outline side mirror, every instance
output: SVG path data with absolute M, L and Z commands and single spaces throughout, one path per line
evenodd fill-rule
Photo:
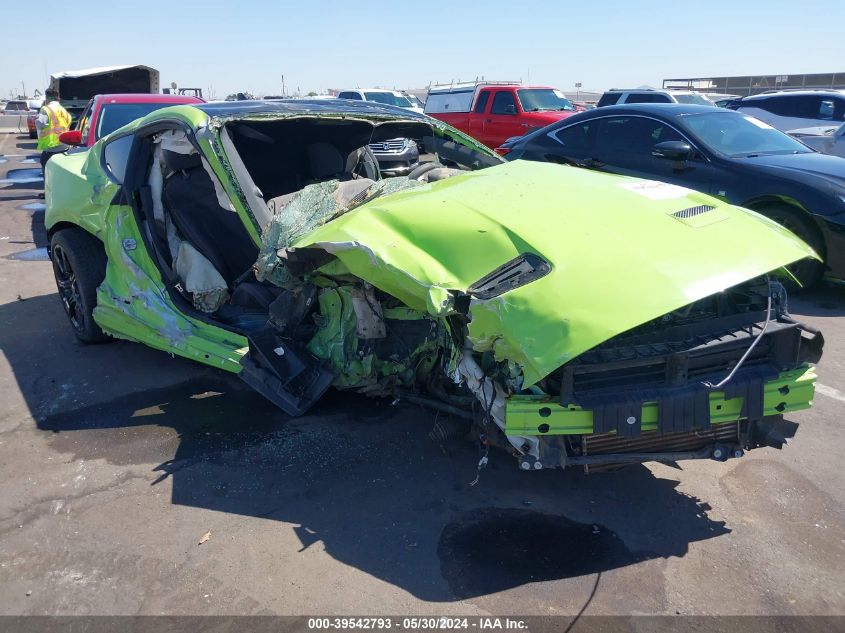
M 81 130 L 71 130 L 60 134 L 59 138 L 59 142 L 66 145 L 73 146 L 77 146 L 82 144 L 82 134 Z
M 684 141 L 675 141 L 665 141 L 654 145 L 652 155 L 656 157 L 676 161 L 685 161 L 692 157 L 692 147 Z
M 504 109 L 504 113 L 507 114 L 512 115 L 516 115 L 516 110 L 515 105 L 506 105 Z

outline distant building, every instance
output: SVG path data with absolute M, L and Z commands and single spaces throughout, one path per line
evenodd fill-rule
M 821 89 L 845 89 L 845 72 L 825 73 L 758 76 L 744 76 L 697 78 L 663 79 L 663 88 L 681 88 L 704 92 L 734 94 L 745 96 L 776 90 Z

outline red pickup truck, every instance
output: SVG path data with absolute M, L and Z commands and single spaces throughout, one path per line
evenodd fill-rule
M 577 109 L 558 89 L 541 86 L 527 86 L 510 82 L 475 82 L 468 84 L 454 84 L 430 87 L 424 111 L 428 115 L 441 120 L 464 132 L 489 147 L 496 148 L 509 138 L 522 135 L 576 113 Z

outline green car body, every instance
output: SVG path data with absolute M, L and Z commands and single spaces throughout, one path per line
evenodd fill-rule
M 500 161 L 492 152 L 438 121 L 386 107 L 297 102 L 291 104 L 178 106 L 159 110 L 100 141 L 88 151 L 57 156 L 47 164 L 46 224 L 51 237 L 80 228 L 103 244 L 106 263 L 93 310 L 95 324 L 109 336 L 135 341 L 237 374 L 291 414 L 302 413 L 329 385 L 380 395 L 419 397 L 420 385 L 432 385 L 440 403 L 469 412 L 472 397 L 481 405 L 481 417 L 473 423 L 482 444 L 506 446 L 524 469 L 734 455 L 760 445 L 779 446 L 786 436 L 781 415 L 810 406 L 821 339 L 776 310 L 785 265 L 816 254 L 790 232 L 757 214 L 680 187 L 549 164 Z M 190 308 L 153 245 L 154 216 L 143 210 L 152 177 L 143 176 L 153 154 L 131 159 L 175 129 L 183 133 L 213 179 L 220 206 L 237 215 L 258 257 L 248 282 L 284 296 L 262 321 L 261 312 L 238 312 L 237 323 L 250 316 L 275 327 L 222 323 L 214 313 Z M 421 134 L 445 166 L 443 178 L 380 181 L 349 202 L 339 203 L 344 178 L 311 182 L 295 190 L 278 213 L 267 213 L 264 190 L 276 177 L 263 175 L 275 149 L 301 133 L 328 139 L 326 129 L 349 139 L 365 128 Z M 639 358 L 617 339 L 634 335 L 658 342 L 661 321 L 685 341 L 694 314 L 733 321 L 736 343 L 721 366 L 725 375 L 758 337 L 768 356 L 721 386 L 710 364 L 699 380 L 668 368 L 701 354 L 676 347 Z M 598 368 L 581 364 L 587 354 L 601 355 L 603 386 L 578 391 L 578 380 Z M 308 318 L 282 325 L 272 310 L 303 300 Z M 629 380 L 650 363 L 667 377 L 654 383 Z M 272 353 L 308 368 L 292 381 Z M 718 304 L 727 295 L 735 313 L 712 315 L 700 305 Z M 709 345 L 724 344 L 724 338 L 708 333 Z M 234 295 L 238 281 L 222 291 Z

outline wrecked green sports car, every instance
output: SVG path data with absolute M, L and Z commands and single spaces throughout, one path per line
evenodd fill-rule
M 783 266 L 816 254 L 789 231 L 756 214 L 681 187 L 535 162 L 503 163 L 494 153 L 439 121 L 398 108 L 339 100 L 217 103 L 161 109 L 104 138 L 90 149 L 54 157 L 47 165 L 46 194 L 50 251 L 60 296 L 78 338 L 91 343 L 114 337 L 141 342 L 236 374 L 290 415 L 304 414 L 329 387 L 416 401 L 464 418 L 483 449 L 498 445 L 513 454 L 523 470 L 736 456 L 761 445 L 780 447 L 796 430 L 782 415 L 811 406 L 822 335 L 788 317 Z M 382 179 L 368 144 L 398 137 L 415 139 L 425 162 L 406 176 Z

